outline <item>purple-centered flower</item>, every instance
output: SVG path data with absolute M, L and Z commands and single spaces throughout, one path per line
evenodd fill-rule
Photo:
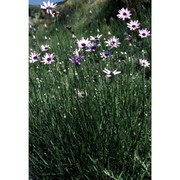
M 113 48 L 113 47 L 118 48 L 120 44 L 119 39 L 120 38 L 117 38 L 114 36 L 110 38 L 106 41 L 105 40 L 106 46 L 109 46 Z
M 108 50 L 104 51 L 100 53 L 101 58 L 105 59 L 112 56 L 112 52 Z
M 88 47 L 89 48 L 85 51 L 91 52 L 95 52 L 96 50 L 100 45 L 95 43 L 91 43 Z
M 44 5 L 41 5 L 41 9 L 42 9 L 46 10 L 47 14 L 51 14 L 52 16 L 52 9 L 56 7 L 57 4 L 55 4 L 52 2 L 51 2 L 48 0 L 47 4 L 46 2 L 43 2 Z
M 112 71 L 109 70 L 105 68 L 103 71 L 105 73 L 106 77 L 110 78 L 115 76 L 121 73 L 121 72 L 116 70 Z
M 34 51 L 35 52 L 31 52 L 31 54 L 29 58 L 30 60 L 29 61 L 30 63 L 34 63 L 34 62 L 38 61 L 38 60 L 40 57 L 40 53 L 37 53 Z
M 83 60 L 84 57 L 80 55 L 79 51 L 76 49 L 73 54 L 75 55 L 71 58 L 68 59 L 74 64 L 79 65 L 80 65 L 82 60 Z
M 99 34 L 95 36 L 90 36 L 90 40 L 94 41 L 99 42 L 100 39 L 102 35 L 103 34 L 99 35 Z
M 140 24 L 138 21 L 139 20 L 133 21 L 131 19 L 130 23 L 127 23 L 129 29 L 131 30 L 135 30 L 139 28 Z
M 83 36 L 80 40 L 77 40 L 77 44 L 79 49 L 83 49 L 87 48 L 90 44 L 91 43 L 89 39 L 88 38 L 86 39 L 85 40 Z
M 139 62 L 141 66 L 145 67 L 145 68 L 150 66 L 150 63 L 145 59 L 139 59 Z
M 148 29 L 147 28 L 139 30 L 139 35 L 141 38 L 145 38 L 149 36 L 150 36 L 150 31 L 146 30 Z
M 55 62 L 55 58 L 54 54 L 52 54 L 46 53 L 42 59 L 44 60 L 40 62 L 43 62 L 45 64 L 50 64 L 54 62 Z
M 50 48 L 50 46 L 46 44 L 47 45 L 41 45 L 41 51 L 48 51 Z
M 118 18 L 123 20 L 128 19 L 130 19 L 131 14 L 132 16 L 131 12 L 132 11 L 130 11 L 126 8 L 127 9 L 123 8 L 117 12 L 120 14 L 117 14 L 117 16 Z

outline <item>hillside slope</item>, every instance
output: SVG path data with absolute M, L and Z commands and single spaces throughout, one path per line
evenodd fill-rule
M 58 16 L 58 17 L 50 19 L 48 17 L 48 21 L 47 19 L 41 10 L 39 6 L 30 6 L 29 8 L 30 24 L 33 25 L 42 25 L 47 24 L 49 25 L 56 21 L 59 24 L 63 25 L 68 24 L 72 26 L 76 29 L 92 26 L 98 26 L 99 21 L 103 21 L 108 24 L 111 20 L 116 19 L 117 19 L 116 14 L 117 14 L 119 9 L 123 7 L 129 7 L 136 16 L 142 20 L 143 16 L 143 14 L 148 14 L 150 15 L 151 8 L 151 4 L 150 0 L 131 1 L 125 0 L 120 0 L 122 1 L 116 0 L 65 0 L 67 1 L 57 3 L 56 10 L 57 10 L 61 13 Z

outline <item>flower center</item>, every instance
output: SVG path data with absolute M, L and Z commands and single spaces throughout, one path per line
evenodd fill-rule
M 109 52 L 105 52 L 104 54 L 105 56 L 109 56 L 110 55 Z
M 84 43 L 80 44 L 84 47 L 87 45 Z
M 98 47 L 95 45 L 94 45 L 90 47 L 92 48 L 90 49 L 94 50 Z
M 125 16 L 127 16 L 127 13 L 125 12 L 122 14 Z
M 51 58 L 49 57 L 48 56 L 47 61 L 51 61 Z
M 45 8 L 48 10 L 51 10 L 53 8 L 49 6 Z
M 37 59 L 39 58 L 36 56 L 34 56 L 35 61 Z

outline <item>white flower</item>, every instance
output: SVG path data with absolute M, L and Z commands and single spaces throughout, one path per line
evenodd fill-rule
M 132 16 L 131 12 L 132 11 L 130 11 L 126 8 L 127 9 L 123 8 L 117 12 L 120 14 L 117 14 L 117 16 L 118 18 L 123 20 L 128 19 L 130 19 L 131 14 Z
M 139 28 L 140 24 L 138 21 L 139 20 L 133 21 L 131 19 L 130 23 L 127 23 L 129 29 L 131 30 L 135 30 Z
M 47 45 L 41 45 L 41 51 L 48 51 L 50 48 L 50 46 L 46 44 Z
M 33 53 L 32 51 L 29 59 L 31 59 L 29 61 L 30 63 L 34 63 L 34 62 L 38 61 L 39 57 L 40 57 L 40 53 L 36 53 L 35 50 Z
M 109 77 L 113 77 L 121 73 L 121 72 L 116 70 L 112 71 L 109 70 L 105 68 L 103 71 L 106 75 L 106 77 L 111 78 Z
M 56 7 L 57 4 L 54 4 L 52 1 L 52 4 L 49 0 L 46 4 L 46 2 L 43 2 L 44 5 L 41 5 L 41 9 L 42 9 L 46 10 L 47 14 L 52 14 L 52 9 Z
M 139 35 L 141 38 L 145 38 L 149 36 L 150 36 L 150 31 L 146 30 L 148 29 L 147 28 L 139 30 Z
M 85 98 L 83 97 L 87 96 L 87 92 L 85 91 L 79 91 L 78 89 L 77 94 L 79 98 Z
M 90 40 L 95 41 L 99 41 L 102 35 L 103 34 L 99 35 L 99 34 L 95 36 L 90 36 Z
M 140 59 L 139 62 L 141 66 L 145 67 L 145 68 L 150 66 L 150 63 L 145 59 Z
M 91 43 L 88 38 L 86 39 L 85 40 L 83 36 L 81 39 L 82 40 L 77 40 L 77 42 L 78 48 L 83 49 L 84 49 L 90 45 Z
M 113 48 L 113 47 L 118 48 L 120 44 L 119 39 L 114 36 L 110 38 L 106 41 L 105 40 L 106 46 L 109 46 Z
M 55 62 L 55 58 L 54 54 L 52 54 L 46 53 L 44 57 L 42 59 L 44 60 L 40 62 L 44 62 L 44 64 L 52 64 L 50 63 Z

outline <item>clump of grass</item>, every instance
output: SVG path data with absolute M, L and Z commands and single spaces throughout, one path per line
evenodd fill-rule
M 131 30 L 127 27 L 127 22 L 117 18 L 112 21 L 108 26 L 103 23 L 93 27 L 92 31 L 82 30 L 78 31 L 71 26 L 65 27 L 61 25 L 54 30 L 47 27 L 38 30 L 35 35 L 30 41 L 29 90 L 29 171 L 31 179 L 125 179 L 150 179 L 151 175 L 151 77 L 150 64 L 151 66 L 150 52 L 150 37 L 145 34 L 143 38 L 139 35 L 139 29 Z M 141 24 L 140 29 L 148 27 L 144 23 L 139 20 Z

